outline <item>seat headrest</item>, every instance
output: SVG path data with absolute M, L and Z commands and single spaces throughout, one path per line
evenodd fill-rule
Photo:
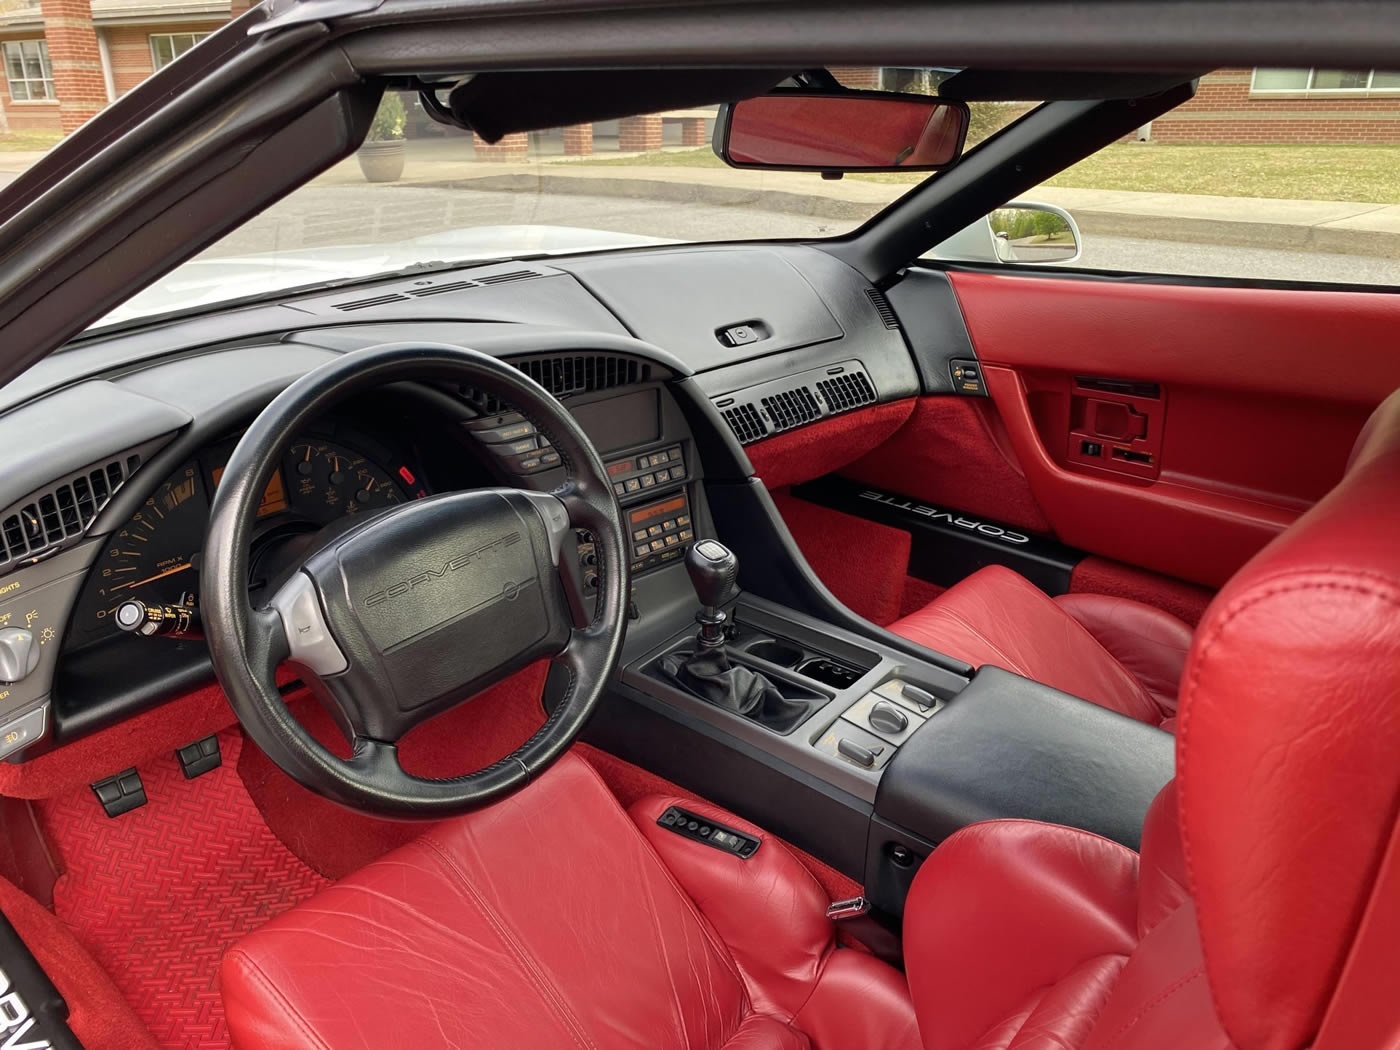
M 1239 1050 L 1292 1050 L 1312 1042 L 1356 932 L 1400 805 L 1400 390 L 1379 407 L 1364 427 L 1341 483 L 1241 569 L 1219 593 L 1198 628 L 1183 676 L 1178 740 L 1178 786 L 1183 847 L 1213 994 L 1220 1019 Z M 1400 945 L 1395 946 L 1395 970 L 1400 973 Z

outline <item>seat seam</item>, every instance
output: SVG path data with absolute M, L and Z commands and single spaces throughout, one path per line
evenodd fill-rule
M 286 1017 L 291 1020 L 298 1031 L 303 1037 L 312 1041 L 312 1045 L 320 1050 L 331 1050 L 330 1046 L 319 1034 L 307 1019 L 291 1003 L 252 957 L 240 949 L 234 948 L 227 953 L 226 957 L 261 988 L 268 997 L 277 1003 Z
M 1142 1006 L 1114 1032 L 1105 1045 L 1105 1050 L 1109 1050 L 1120 1043 L 1123 1037 L 1147 1015 L 1194 981 L 1206 974 L 1204 968 L 1199 967 L 1179 980 Z
M 419 840 L 461 885 L 482 915 L 517 961 L 565 1029 L 569 1031 L 576 1045 L 594 1050 L 598 1048 L 564 997 L 562 992 L 540 968 L 528 950 L 484 897 L 448 851 L 446 847 L 429 833 Z

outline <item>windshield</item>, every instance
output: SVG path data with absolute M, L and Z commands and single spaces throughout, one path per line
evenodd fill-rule
M 854 175 L 831 181 L 811 172 L 736 170 L 725 165 L 710 147 L 717 106 L 685 109 L 507 136 L 495 145 L 433 120 L 413 93 L 386 93 L 363 148 L 242 226 L 103 318 L 93 327 L 298 287 L 456 262 L 683 242 L 832 237 L 858 227 L 926 177 L 925 173 Z M 848 87 L 932 93 L 951 70 L 849 67 L 830 71 Z M 974 105 L 969 147 L 1022 114 L 1030 105 L 996 103 Z

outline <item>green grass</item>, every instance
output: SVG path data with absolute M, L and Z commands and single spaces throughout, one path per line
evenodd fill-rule
M 595 155 L 586 159 L 575 162 L 589 166 L 662 166 L 723 168 L 728 166 L 713 151 L 709 146 L 691 149 L 672 150 L 613 157 Z
M 1090 189 L 1400 204 L 1400 146 L 1194 146 L 1127 143 L 1112 145 L 1049 180 L 1048 185 Z M 590 166 L 661 166 L 719 168 L 725 164 L 707 147 L 690 150 L 675 150 L 621 157 L 594 157 L 585 162 Z M 850 179 L 893 184 L 914 184 L 926 177 L 923 173 L 869 173 L 848 175 Z
M 1400 146 L 1191 146 L 1129 143 L 1112 145 L 1049 180 L 1048 185 L 1065 187 L 1309 200 L 1327 200 L 1400 204 Z
M 65 136 L 59 131 L 26 131 L 0 135 L 0 152 L 34 152 L 47 151 L 57 144 Z

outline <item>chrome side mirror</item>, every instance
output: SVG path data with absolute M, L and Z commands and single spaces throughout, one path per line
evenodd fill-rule
M 921 257 L 928 259 L 1014 265 L 1063 264 L 1077 261 L 1081 252 L 1082 238 L 1076 222 L 1064 208 L 1037 202 L 1014 201 L 990 213 L 937 245 Z

